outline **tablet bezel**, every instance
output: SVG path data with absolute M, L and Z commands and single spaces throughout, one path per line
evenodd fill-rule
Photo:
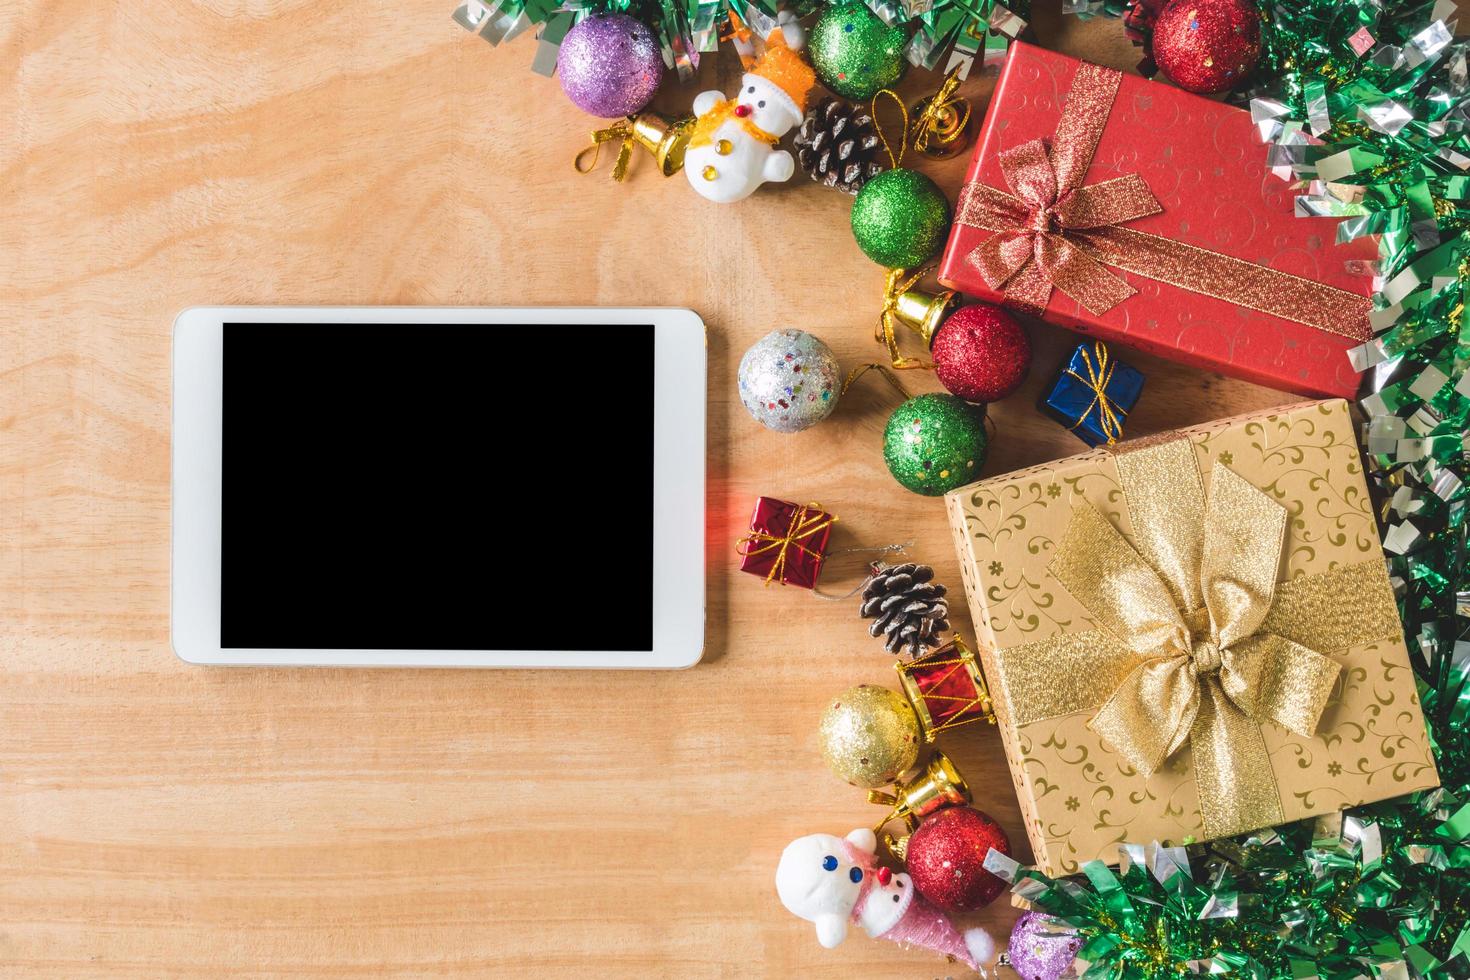
M 702 655 L 704 630 L 706 343 L 704 324 L 691 310 L 668 308 L 201 307 L 184 310 L 175 320 L 173 337 L 171 639 L 176 654 L 188 663 L 299 666 L 622 668 L 670 669 L 692 666 Z M 225 323 L 281 323 L 315 324 L 652 324 L 655 331 L 653 590 L 653 650 L 609 651 L 231 649 L 220 646 L 221 509 L 223 329 Z M 610 561 L 617 542 L 589 528 L 589 555 L 604 549 Z M 575 624 L 575 589 L 561 590 L 571 628 L 594 632 L 597 624 Z M 581 569 L 563 568 L 564 582 L 589 584 Z M 616 479 L 618 474 L 587 474 L 585 479 Z M 532 346 L 537 340 L 530 332 L 519 342 Z M 504 366 L 487 365 L 487 372 L 506 371 Z

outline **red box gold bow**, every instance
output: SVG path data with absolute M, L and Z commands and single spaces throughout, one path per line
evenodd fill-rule
M 1304 394 L 1353 396 L 1359 383 L 1345 352 L 1371 338 L 1368 271 L 1378 249 L 1370 237 L 1335 246 L 1335 219 L 1294 217 L 1289 185 L 1269 174 L 1248 113 L 1154 82 L 1015 43 L 984 124 L 938 275 L 945 285 L 1043 317 L 1049 321 L 1197 366 Z
M 815 587 L 825 557 L 832 526 L 837 518 L 821 510 L 818 504 L 801 505 L 769 497 L 758 497 L 748 530 L 736 544 L 741 558 L 740 570 L 764 577 L 767 585 L 773 582 L 810 589 Z

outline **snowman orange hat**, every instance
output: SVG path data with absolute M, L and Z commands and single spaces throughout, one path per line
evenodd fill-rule
M 769 99 L 785 100 L 793 118 L 799 122 L 804 115 L 808 96 L 816 82 L 814 70 L 799 53 L 790 46 L 782 29 L 778 27 L 768 36 L 766 49 L 745 77 L 746 85 L 763 86 L 766 90 L 762 94 Z

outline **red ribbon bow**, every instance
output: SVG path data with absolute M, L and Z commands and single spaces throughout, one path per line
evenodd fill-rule
M 1163 210 L 1140 176 L 1133 174 L 1085 187 L 1063 183 L 1065 171 L 1059 173 L 1040 139 L 1004 151 L 999 164 L 1016 196 L 995 194 L 990 206 L 1005 229 L 979 245 L 970 257 L 987 283 L 1019 307 L 1038 315 L 1046 306 L 1054 285 L 1094 314 L 1102 314 L 1137 291 L 1110 272 L 1084 248 L 1091 232 Z
M 1135 173 L 1088 186 L 1082 185 L 1121 78 L 1118 73 L 1085 63 L 1078 71 L 1050 152 L 1042 140 L 1036 139 L 1001 152 L 999 162 L 1013 196 L 978 183 L 967 188 L 966 210 L 983 219 L 979 224 L 998 232 L 975 248 L 969 258 L 991 289 L 1004 292 L 1008 302 L 1036 315 L 1041 314 L 1055 285 L 1097 316 L 1137 292 L 1133 287 L 1109 271 L 1085 249 L 1089 239 L 1097 237 L 1097 230 L 1163 211 L 1161 206 L 1141 177 Z

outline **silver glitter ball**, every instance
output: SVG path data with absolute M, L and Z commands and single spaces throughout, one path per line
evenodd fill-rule
M 812 334 L 796 329 L 777 329 L 768 334 L 747 350 L 740 363 L 737 378 L 740 398 L 747 411 L 761 424 L 777 432 L 790 433 L 806 429 L 827 417 L 836 406 L 840 392 L 840 369 L 835 356 L 828 346 Z

